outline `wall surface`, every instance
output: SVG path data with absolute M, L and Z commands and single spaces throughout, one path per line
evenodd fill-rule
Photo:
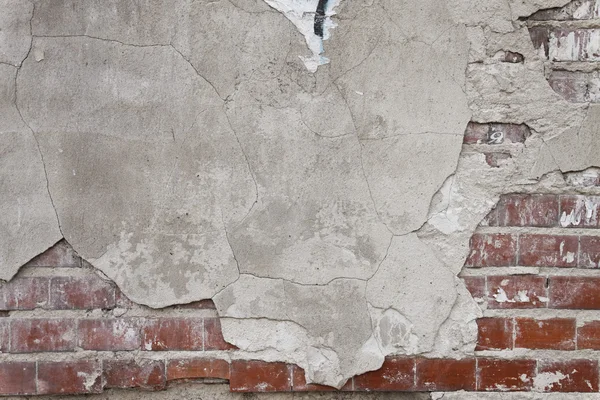
M 180 381 L 228 381 L 232 392 L 341 390 L 431 392 L 434 398 L 456 391 L 598 392 L 600 325 L 600 231 L 600 105 L 600 1 L 590 0 L 420 0 L 329 1 L 307 0 L 0 0 L 0 193 L 0 313 L 0 394 L 97 394 L 106 389 L 181 390 Z

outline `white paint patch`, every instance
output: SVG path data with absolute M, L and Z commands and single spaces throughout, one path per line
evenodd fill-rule
M 323 24 L 323 39 L 314 33 L 314 23 L 318 0 L 263 0 L 270 6 L 284 14 L 296 27 L 304 36 L 307 44 L 312 53 L 310 57 L 299 56 L 302 60 L 309 71 L 313 73 L 317 71 L 318 66 L 329 63 L 329 59 L 323 55 L 324 51 L 323 41 L 329 39 L 330 35 L 330 30 L 337 26 L 330 17 L 335 14 L 334 9 L 342 0 L 329 0 L 326 5 L 325 12 L 326 18 Z
M 556 372 L 548 372 L 538 373 L 533 379 L 534 389 L 537 391 L 546 391 L 552 388 L 553 385 L 556 384 L 561 385 L 561 381 L 569 378 L 569 375 L 565 375 L 558 371 Z

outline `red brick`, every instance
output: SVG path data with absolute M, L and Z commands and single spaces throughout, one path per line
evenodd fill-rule
M 166 384 L 165 367 L 163 361 L 151 360 L 105 360 L 103 364 L 105 383 L 105 388 L 139 388 L 145 390 L 161 390 L 165 388 Z
M 597 360 L 592 360 L 582 359 L 580 360 L 552 361 L 546 360 L 538 362 L 538 367 L 537 378 L 543 378 L 539 380 L 534 379 L 536 390 L 558 392 L 596 392 L 599 390 L 598 383 L 598 364 Z M 553 383 L 547 383 L 545 377 L 550 377 Z M 558 381 L 554 382 L 557 377 Z
M 478 381 L 478 390 L 495 391 L 523 391 L 532 389 L 536 368 L 536 360 L 518 360 L 496 359 L 478 359 L 479 380 Z
M 230 379 L 230 367 L 229 362 L 220 359 L 204 358 L 194 358 L 192 359 L 170 360 L 167 365 L 167 380 L 190 379 L 201 379 L 205 378 L 226 379 Z
M 472 391 L 476 389 L 476 363 L 475 359 L 464 359 L 460 360 L 444 359 L 422 359 L 416 361 L 416 390 L 421 391 L 450 391 L 465 390 Z
M 62 239 L 53 246 L 27 263 L 26 266 L 31 267 L 82 267 L 81 259 L 69 244 L 63 239 Z
M 530 37 L 536 50 L 543 48 L 544 50 L 544 55 L 548 58 L 549 50 L 549 39 L 550 33 L 548 27 L 540 26 L 534 26 L 529 28 Z
M 515 321 L 515 348 L 542 349 L 565 350 L 575 350 L 576 323 L 574 319 L 568 319 L 558 318 L 542 320 L 538 320 L 530 318 L 517 318 Z
M 548 235 L 521 235 L 519 238 L 519 264 L 523 266 L 552 267 L 573 267 L 577 266 L 578 260 L 578 245 L 579 240 L 578 236 Z
M 95 361 L 74 361 L 70 362 L 38 362 L 38 394 L 74 394 L 97 393 L 102 392 L 102 369 L 100 363 Z
M 587 101 L 586 94 L 588 91 L 588 83 L 589 79 L 588 74 L 582 72 L 562 71 L 551 71 L 548 81 L 553 90 L 567 100 L 571 102 L 582 103 Z
M 477 320 L 478 330 L 478 337 L 476 351 L 486 350 L 509 349 L 513 348 L 513 320 L 509 318 L 480 318 Z
M 589 349 L 600 350 L 600 321 L 593 321 L 585 323 L 583 326 L 577 328 L 577 349 Z
M 501 197 L 496 207 L 497 211 L 497 221 L 488 221 L 489 226 L 521 226 L 544 227 L 552 227 L 557 225 L 558 221 L 558 199 L 556 195 L 533 194 L 509 194 Z
M 248 361 L 234 360 L 231 365 L 230 386 L 230 391 L 235 392 L 286 392 L 291 391 L 291 381 L 290 368 L 286 363 L 273 362 L 269 363 L 261 361 Z
M 523 143 L 530 135 L 530 131 L 526 125 L 491 123 L 493 124 L 482 124 L 473 122 L 469 122 L 466 129 L 463 140 L 463 143 L 468 144 L 489 144 L 512 143 Z M 495 133 L 501 133 L 499 143 L 492 140 Z M 517 53 L 512 53 L 507 61 L 512 61 Z
M 387 357 L 384 362 L 381 368 L 375 371 L 368 372 L 354 377 L 354 387 L 356 391 L 407 391 L 414 388 L 415 368 L 415 359 L 396 357 Z
M 204 321 L 205 336 L 204 349 L 207 350 L 232 350 L 237 349 L 237 347 L 225 341 L 222 334 L 220 322 L 219 318 L 205 318 Z
M 19 395 L 36 394 L 36 367 L 35 362 L 2 362 L 0 365 L 0 395 Z
M 598 209 L 600 206 L 600 196 L 569 195 L 567 196 L 561 196 L 560 199 L 561 214 L 560 221 L 561 226 L 566 227 L 592 228 L 596 228 L 600 227 L 600 222 L 598 214 Z
M 600 309 L 600 277 L 549 277 L 549 285 L 550 300 L 549 307 L 553 308 L 572 309 Z
M 312 392 L 319 391 L 317 392 L 328 391 L 337 391 L 337 389 L 333 387 L 317 384 L 306 384 L 305 372 L 302 368 L 296 365 L 292 365 L 292 370 L 293 379 L 292 386 L 292 390 L 298 392 Z M 343 391 L 353 391 L 353 380 L 351 377 L 340 390 Z
M 79 346 L 85 350 L 127 351 L 140 349 L 141 341 L 139 324 L 137 320 L 129 318 L 121 319 L 93 319 L 79 320 L 78 325 Z
M 508 276 L 487 276 L 488 292 L 489 290 L 488 308 L 496 309 L 511 308 L 543 308 L 547 306 L 547 300 L 546 277 L 535 275 L 510 275 Z
M 203 350 L 203 321 L 199 318 L 168 318 L 162 319 L 148 320 L 143 328 L 142 338 L 144 350 L 160 351 L 169 350 Z
M 579 262 L 579 266 L 585 268 L 596 268 L 600 267 L 600 237 L 588 236 L 581 236 L 580 239 Z
M 486 278 L 482 276 L 465 276 L 461 278 L 464 280 L 466 288 L 471 294 L 474 299 L 478 302 L 482 302 L 487 301 L 486 284 Z
M 49 283 L 48 278 L 42 277 L 35 277 L 31 278 L 16 278 L 9 282 L 0 284 L 0 310 L 31 310 L 47 304 L 48 300 L 48 289 Z
M 51 352 L 62 351 L 70 351 L 74 350 L 76 342 L 75 337 L 75 323 L 73 320 L 61 319 L 18 319 L 11 322 L 11 352 L 16 353 L 41 352 L 47 351 Z
M 115 299 L 115 288 L 112 283 L 101 278 L 94 274 L 86 277 L 60 277 L 52 278 L 50 286 L 50 298 L 49 309 L 107 309 L 114 308 L 116 304 Z
M 475 234 L 471 237 L 470 244 L 470 253 L 464 265 L 474 267 L 486 267 L 493 266 L 497 267 L 506 266 L 516 266 L 516 248 L 517 240 L 513 235 L 507 234 Z
M 489 124 L 482 124 L 473 122 L 469 122 L 466 129 L 463 139 L 463 143 L 467 144 L 471 144 L 486 143 L 488 139 Z

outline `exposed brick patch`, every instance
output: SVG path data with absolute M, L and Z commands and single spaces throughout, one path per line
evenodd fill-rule
M 95 361 L 73 361 L 71 362 L 38 362 L 38 394 L 75 394 L 98 393 L 102 393 L 102 369 L 100 363 Z
M 126 318 L 121 319 L 91 319 L 79 320 L 78 326 L 79 346 L 86 350 L 128 351 L 140 349 L 141 341 L 139 323 L 136 319 Z
M 516 265 L 516 257 L 517 239 L 513 235 L 507 234 L 474 234 L 470 241 L 470 254 L 466 261 L 465 265 L 474 267 L 501 266 L 512 266 Z
M 517 318 L 515 321 L 515 348 L 543 349 L 566 350 L 575 350 L 576 320 L 572 319 L 557 318 L 544 320 L 538 320 L 530 318 Z
M 487 226 L 513 226 L 552 227 L 557 225 L 558 221 L 558 199 L 556 195 L 534 194 L 513 194 L 502 196 L 495 208 L 486 219 Z
M 479 375 L 478 386 L 478 390 L 493 391 L 526 391 L 532 389 L 536 368 L 536 360 L 515 360 L 493 359 L 478 359 L 478 371 Z
M 600 321 L 593 321 L 586 323 L 582 326 L 577 328 L 577 349 L 589 349 L 600 350 Z
M 205 339 L 204 350 L 232 350 L 237 349 L 237 347 L 225 341 L 222 334 L 220 322 L 219 318 L 206 318 L 204 321 Z
M 585 268 L 596 268 L 600 267 L 600 237 L 588 236 L 580 236 L 580 243 L 579 266 Z
M 573 267 L 577 266 L 578 260 L 578 245 L 579 240 L 578 236 L 554 235 L 531 234 L 529 235 L 521 235 L 519 238 L 519 264 L 525 266 L 564 267 Z
M 549 285 L 550 301 L 549 306 L 553 308 L 582 309 L 600 309 L 600 277 L 549 277 L 550 287 Z
M 166 318 L 158 319 L 148 320 L 143 328 L 142 339 L 143 343 L 142 350 L 162 351 L 169 350 L 203 350 L 203 337 L 204 335 L 203 322 L 201 318 Z
M 36 366 L 35 362 L 0 362 L 0 395 L 28 395 L 36 393 Z
M 53 246 L 24 265 L 30 267 L 50 267 L 54 268 L 59 267 L 75 267 L 77 268 L 82 266 L 82 260 L 68 243 L 63 238 Z
M 491 144 L 514 143 L 523 143 L 531 134 L 529 128 L 523 124 L 506 124 L 498 123 L 484 124 L 472 122 L 469 122 L 466 129 L 463 141 L 466 144 Z
M 116 304 L 115 297 L 115 286 L 110 282 L 102 279 L 98 276 L 94 274 L 86 277 L 57 277 L 51 279 L 50 288 L 50 299 L 49 308 L 56 309 L 105 309 L 114 308 Z
M 478 302 L 482 302 L 487 301 L 486 282 L 486 278 L 481 276 L 464 276 L 462 278 L 468 291 L 469 291 L 474 299 Z
M 8 282 L 0 284 L 0 310 L 30 310 L 47 305 L 49 292 L 49 282 L 48 278 L 42 277 L 34 277 L 30 278 L 16 278 Z
M 105 383 L 105 388 L 139 388 L 143 390 L 161 390 L 165 388 L 166 384 L 165 367 L 163 361 L 149 360 L 142 360 L 138 361 L 132 360 L 108 360 L 103 362 L 103 366 Z
M 230 385 L 230 391 L 235 392 L 286 392 L 291 391 L 291 371 L 289 365 L 282 363 L 268 363 L 260 361 L 247 361 L 235 360 L 231 362 Z
M 460 360 L 442 359 L 422 359 L 416 361 L 416 390 L 421 391 L 451 391 L 464 390 L 473 391 L 476 387 L 476 363 L 475 359 L 464 359 Z
M 488 288 L 488 308 L 496 308 L 500 309 L 507 308 L 546 308 L 547 300 L 546 278 L 538 275 L 510 275 L 508 276 L 487 276 Z
M 511 349 L 513 346 L 513 320 L 509 318 L 481 318 L 477 320 L 478 330 L 478 339 L 475 351 L 488 350 Z
M 16 353 L 42 352 L 73 351 L 76 343 L 75 330 L 76 323 L 72 320 L 62 319 L 16 319 L 11 322 L 11 352 Z
M 387 357 L 379 370 L 365 373 L 354 378 L 354 387 L 356 391 L 405 391 L 414 389 L 415 371 L 415 359 L 396 357 Z
M 583 359 L 581 360 L 576 360 L 558 361 L 546 360 L 538 362 L 538 379 L 534 379 L 536 390 L 558 392 L 598 392 L 598 364 L 597 360 L 589 360 Z M 546 384 L 546 380 L 554 381 Z
M 192 359 L 188 359 L 170 360 L 167 365 L 167 380 L 192 379 L 210 378 L 223 379 L 230 379 L 230 363 L 224 360 L 207 358 L 194 358 Z

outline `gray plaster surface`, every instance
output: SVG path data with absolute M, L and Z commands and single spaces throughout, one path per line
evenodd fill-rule
M 136 2 L 95 0 L 15 1 L 1 2 L 9 12 L 0 16 L 0 78 L 7 89 L 0 92 L 2 175 L 0 278 L 9 280 L 21 265 L 64 236 L 77 252 L 119 285 L 130 299 L 156 308 L 213 297 L 221 317 L 224 337 L 240 348 L 240 357 L 297 363 L 305 369 L 308 381 L 340 387 L 351 376 L 378 368 L 387 354 L 465 355 L 473 352 L 479 309 L 457 276 L 467 255 L 470 235 L 501 194 L 532 186 L 553 171 L 574 171 L 598 164 L 598 107 L 568 103 L 551 89 L 544 75 L 544 61 L 520 19 L 541 8 L 565 5 L 568 0 L 470 1 L 341 1 L 328 11 L 328 21 L 334 23 L 322 43 L 324 53 L 314 53 L 314 39 L 301 11 L 316 2 L 147 0 Z M 460 152 L 466 122 L 527 123 L 533 134 L 501 168 L 489 168 L 482 153 Z M 505 50 L 524 54 L 524 63 L 504 63 L 496 55 Z

